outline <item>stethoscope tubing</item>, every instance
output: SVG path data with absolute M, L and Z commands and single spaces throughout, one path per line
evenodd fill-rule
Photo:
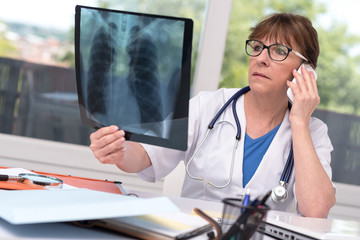
M 192 175 L 189 170 L 189 166 L 195 156 L 205 141 L 207 139 L 208 135 L 213 128 L 215 124 L 218 119 L 228 106 L 232 103 L 232 109 L 236 124 L 237 128 L 236 140 L 235 141 L 233 149 L 229 178 L 227 182 L 223 185 L 216 185 L 209 181 L 207 181 L 207 184 L 216 188 L 221 189 L 227 187 L 230 183 L 232 178 L 236 152 L 237 147 L 239 142 L 241 138 L 241 129 L 240 122 L 237 115 L 236 106 L 237 99 L 242 95 L 251 90 L 249 86 L 246 87 L 241 89 L 232 96 L 223 106 L 218 112 L 212 120 L 208 126 L 208 129 L 203 139 L 195 150 L 193 154 L 186 165 L 185 170 L 189 177 L 195 180 L 199 180 L 201 181 L 204 179 L 201 177 L 197 177 Z
M 214 126 L 216 122 L 222 113 L 223 113 L 230 103 L 234 101 L 236 106 L 236 102 L 239 97 L 244 94 L 251 90 L 249 86 L 248 86 L 246 87 L 245 87 L 236 92 L 223 106 L 218 112 L 210 123 L 208 127 L 210 129 L 212 129 Z M 237 125 L 238 131 L 239 133 L 239 128 L 241 133 L 240 123 L 237 114 L 234 116 Z M 233 113 L 235 107 L 233 106 Z M 235 113 L 236 113 L 236 109 L 235 109 Z
M 195 150 L 193 154 L 190 158 L 187 164 L 186 165 L 185 169 L 187 174 L 188 174 L 189 177 L 195 180 L 200 180 L 200 181 L 204 179 L 202 177 L 198 177 L 194 176 L 190 173 L 188 168 L 194 157 L 197 153 L 207 138 L 208 134 L 209 134 L 211 129 L 209 127 L 205 135 L 205 136 L 198 146 Z
M 284 170 L 282 173 L 280 180 L 281 181 L 287 184 L 289 182 L 290 178 L 294 163 L 293 150 L 293 145 L 291 144 L 289 155 L 287 161 L 285 165 Z

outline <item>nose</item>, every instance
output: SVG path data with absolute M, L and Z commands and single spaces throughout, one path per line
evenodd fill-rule
M 260 64 L 262 64 L 267 66 L 268 65 L 270 60 L 269 51 L 267 48 L 264 48 L 260 55 L 256 57 L 257 62 Z

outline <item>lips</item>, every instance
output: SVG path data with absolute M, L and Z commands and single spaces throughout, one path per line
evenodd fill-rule
M 255 72 L 252 74 L 254 77 L 258 77 L 265 78 L 269 79 L 270 78 L 265 75 L 261 73 Z

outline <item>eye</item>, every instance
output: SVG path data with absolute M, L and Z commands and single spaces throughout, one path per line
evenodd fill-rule
M 258 52 L 262 51 L 263 47 L 264 46 L 260 43 L 253 43 L 251 46 L 251 47 L 253 50 L 254 51 Z
M 275 45 L 273 46 L 274 52 L 275 54 L 283 56 L 286 56 L 288 52 L 288 49 L 282 45 Z

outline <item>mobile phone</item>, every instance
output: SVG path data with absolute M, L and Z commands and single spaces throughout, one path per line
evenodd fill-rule
M 302 68 L 300 67 L 304 65 L 306 69 L 310 72 L 313 72 L 315 77 L 315 80 L 317 80 L 317 75 L 315 71 L 311 66 L 312 65 L 306 64 L 302 64 L 299 68 L 298 71 L 302 77 L 301 69 Z M 294 96 L 292 91 L 291 88 L 288 88 L 287 92 L 287 96 L 288 96 L 290 102 L 292 103 L 294 99 Z M 293 81 L 296 85 L 297 84 L 296 79 L 297 78 L 293 78 L 292 83 Z

